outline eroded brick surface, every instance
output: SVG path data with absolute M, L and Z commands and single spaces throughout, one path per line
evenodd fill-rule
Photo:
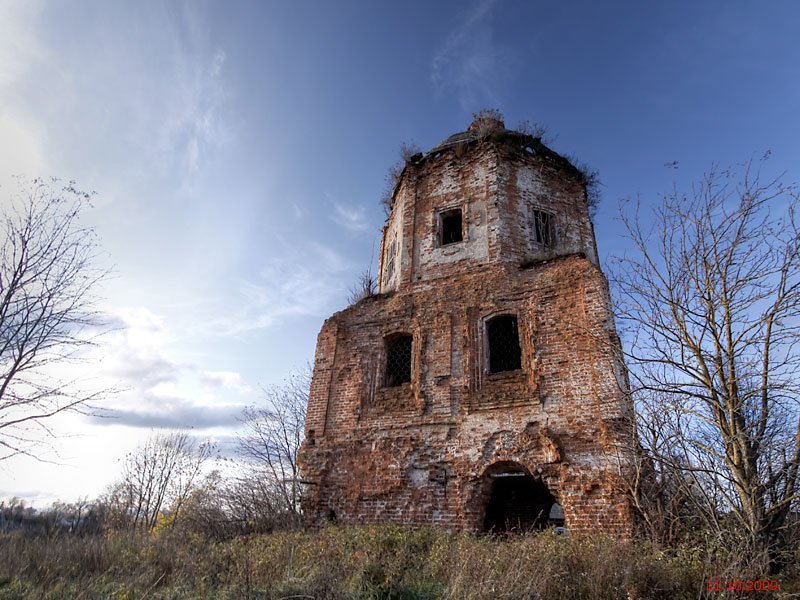
M 532 139 L 509 132 L 492 123 L 476 123 L 481 135 L 439 148 L 406 167 L 382 238 L 379 293 L 330 317 L 319 333 L 301 463 L 305 484 L 304 511 L 313 523 L 332 518 L 345 523 L 392 521 L 417 525 L 436 524 L 452 529 L 482 530 L 496 472 L 518 471 L 544 483 L 563 508 L 566 527 L 571 530 L 598 530 L 625 537 L 632 532 L 632 515 L 621 486 L 631 463 L 629 432 L 632 411 L 621 366 L 605 277 L 599 269 L 583 179 L 568 163 Z M 486 322 L 497 315 L 513 315 L 517 319 L 522 369 L 489 374 Z M 411 381 L 395 387 L 385 387 L 386 340 L 399 333 L 413 335 Z M 438 213 L 457 208 L 462 211 L 464 241 L 441 245 Z M 549 215 L 552 238 L 551 248 L 536 243 L 535 210 Z

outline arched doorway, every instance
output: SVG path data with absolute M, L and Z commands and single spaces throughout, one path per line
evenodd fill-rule
M 548 527 L 563 524 L 563 516 L 555 498 L 541 480 L 534 479 L 526 469 L 517 463 L 503 462 L 492 465 L 484 474 L 485 504 L 483 531 L 494 533 L 520 532 L 544 529 Z M 561 514 L 561 523 L 551 517 L 554 513 Z

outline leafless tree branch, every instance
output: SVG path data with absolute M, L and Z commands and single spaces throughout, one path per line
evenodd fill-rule
M 242 419 L 243 431 L 238 440 L 238 452 L 245 460 L 253 477 L 270 486 L 282 510 L 298 517 L 300 513 L 300 474 L 297 462 L 297 454 L 304 436 L 304 426 L 311 375 L 310 366 L 301 371 L 293 374 L 283 384 L 264 389 L 264 405 L 246 408 Z
M 54 371 L 55 367 L 84 360 L 86 350 L 95 345 L 98 337 L 108 329 L 101 314 L 96 308 L 93 293 L 109 271 L 97 267 L 98 247 L 94 230 L 80 225 L 80 213 L 90 204 L 91 194 L 77 190 L 73 181 L 65 185 L 56 180 L 19 180 L 17 192 L 6 194 L 0 208 L 0 460 L 20 454 L 35 456 L 38 444 L 51 433 L 45 421 L 62 412 L 91 410 L 103 393 L 85 393 L 79 381 L 63 381 Z
M 719 532 L 733 521 L 754 552 L 775 563 L 788 515 L 799 504 L 798 467 L 800 460 L 800 318 L 800 230 L 797 223 L 798 189 L 779 178 L 764 178 L 760 163 L 749 161 L 736 172 L 714 168 L 686 196 L 674 190 L 657 205 L 650 227 L 645 227 L 638 202 L 623 205 L 620 217 L 638 253 L 616 259 L 611 278 L 617 301 L 616 312 L 622 334 L 628 346 L 627 359 L 640 416 L 638 433 L 661 480 L 681 489 L 678 495 L 692 504 L 707 526 Z

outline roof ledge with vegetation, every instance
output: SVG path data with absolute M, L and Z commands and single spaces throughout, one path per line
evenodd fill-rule
M 466 130 L 453 134 L 426 153 L 421 152 L 415 147 L 404 144 L 401 150 L 402 163 L 391 168 L 388 175 L 389 185 L 383 201 L 386 206 L 387 213 L 391 212 L 401 182 L 406 171 L 409 166 L 417 167 L 430 160 L 438 157 L 449 150 L 459 150 L 480 142 L 505 142 L 510 145 L 518 147 L 520 151 L 540 157 L 564 170 L 587 187 L 587 202 L 593 211 L 598 201 L 598 174 L 580 163 L 576 165 L 574 160 L 561 155 L 545 145 L 543 141 L 544 129 L 539 126 L 531 126 L 525 122 L 516 130 L 506 129 L 502 113 L 493 109 L 487 109 L 473 115 L 474 120 Z

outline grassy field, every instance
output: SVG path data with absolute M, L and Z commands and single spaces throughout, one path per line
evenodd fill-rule
M 429 599 L 608 599 L 757 597 L 762 598 L 800 598 L 800 580 L 796 566 L 773 579 L 780 585 L 779 591 L 737 592 L 707 592 L 708 580 L 718 580 L 724 589 L 726 581 L 759 578 L 764 574 L 740 572 L 736 559 L 707 551 L 680 549 L 665 553 L 641 543 L 619 543 L 605 537 L 559 536 L 552 533 L 533 534 L 504 540 L 390 526 L 353 528 L 333 527 L 318 531 L 294 531 L 212 542 L 201 537 L 169 534 L 142 536 L 115 534 L 82 538 L 65 534 L 48 538 L 9 534 L 0 535 L 0 600 L 29 598 L 70 599 L 180 599 L 184 598 L 318 600 L 372 599 L 416 600 Z

